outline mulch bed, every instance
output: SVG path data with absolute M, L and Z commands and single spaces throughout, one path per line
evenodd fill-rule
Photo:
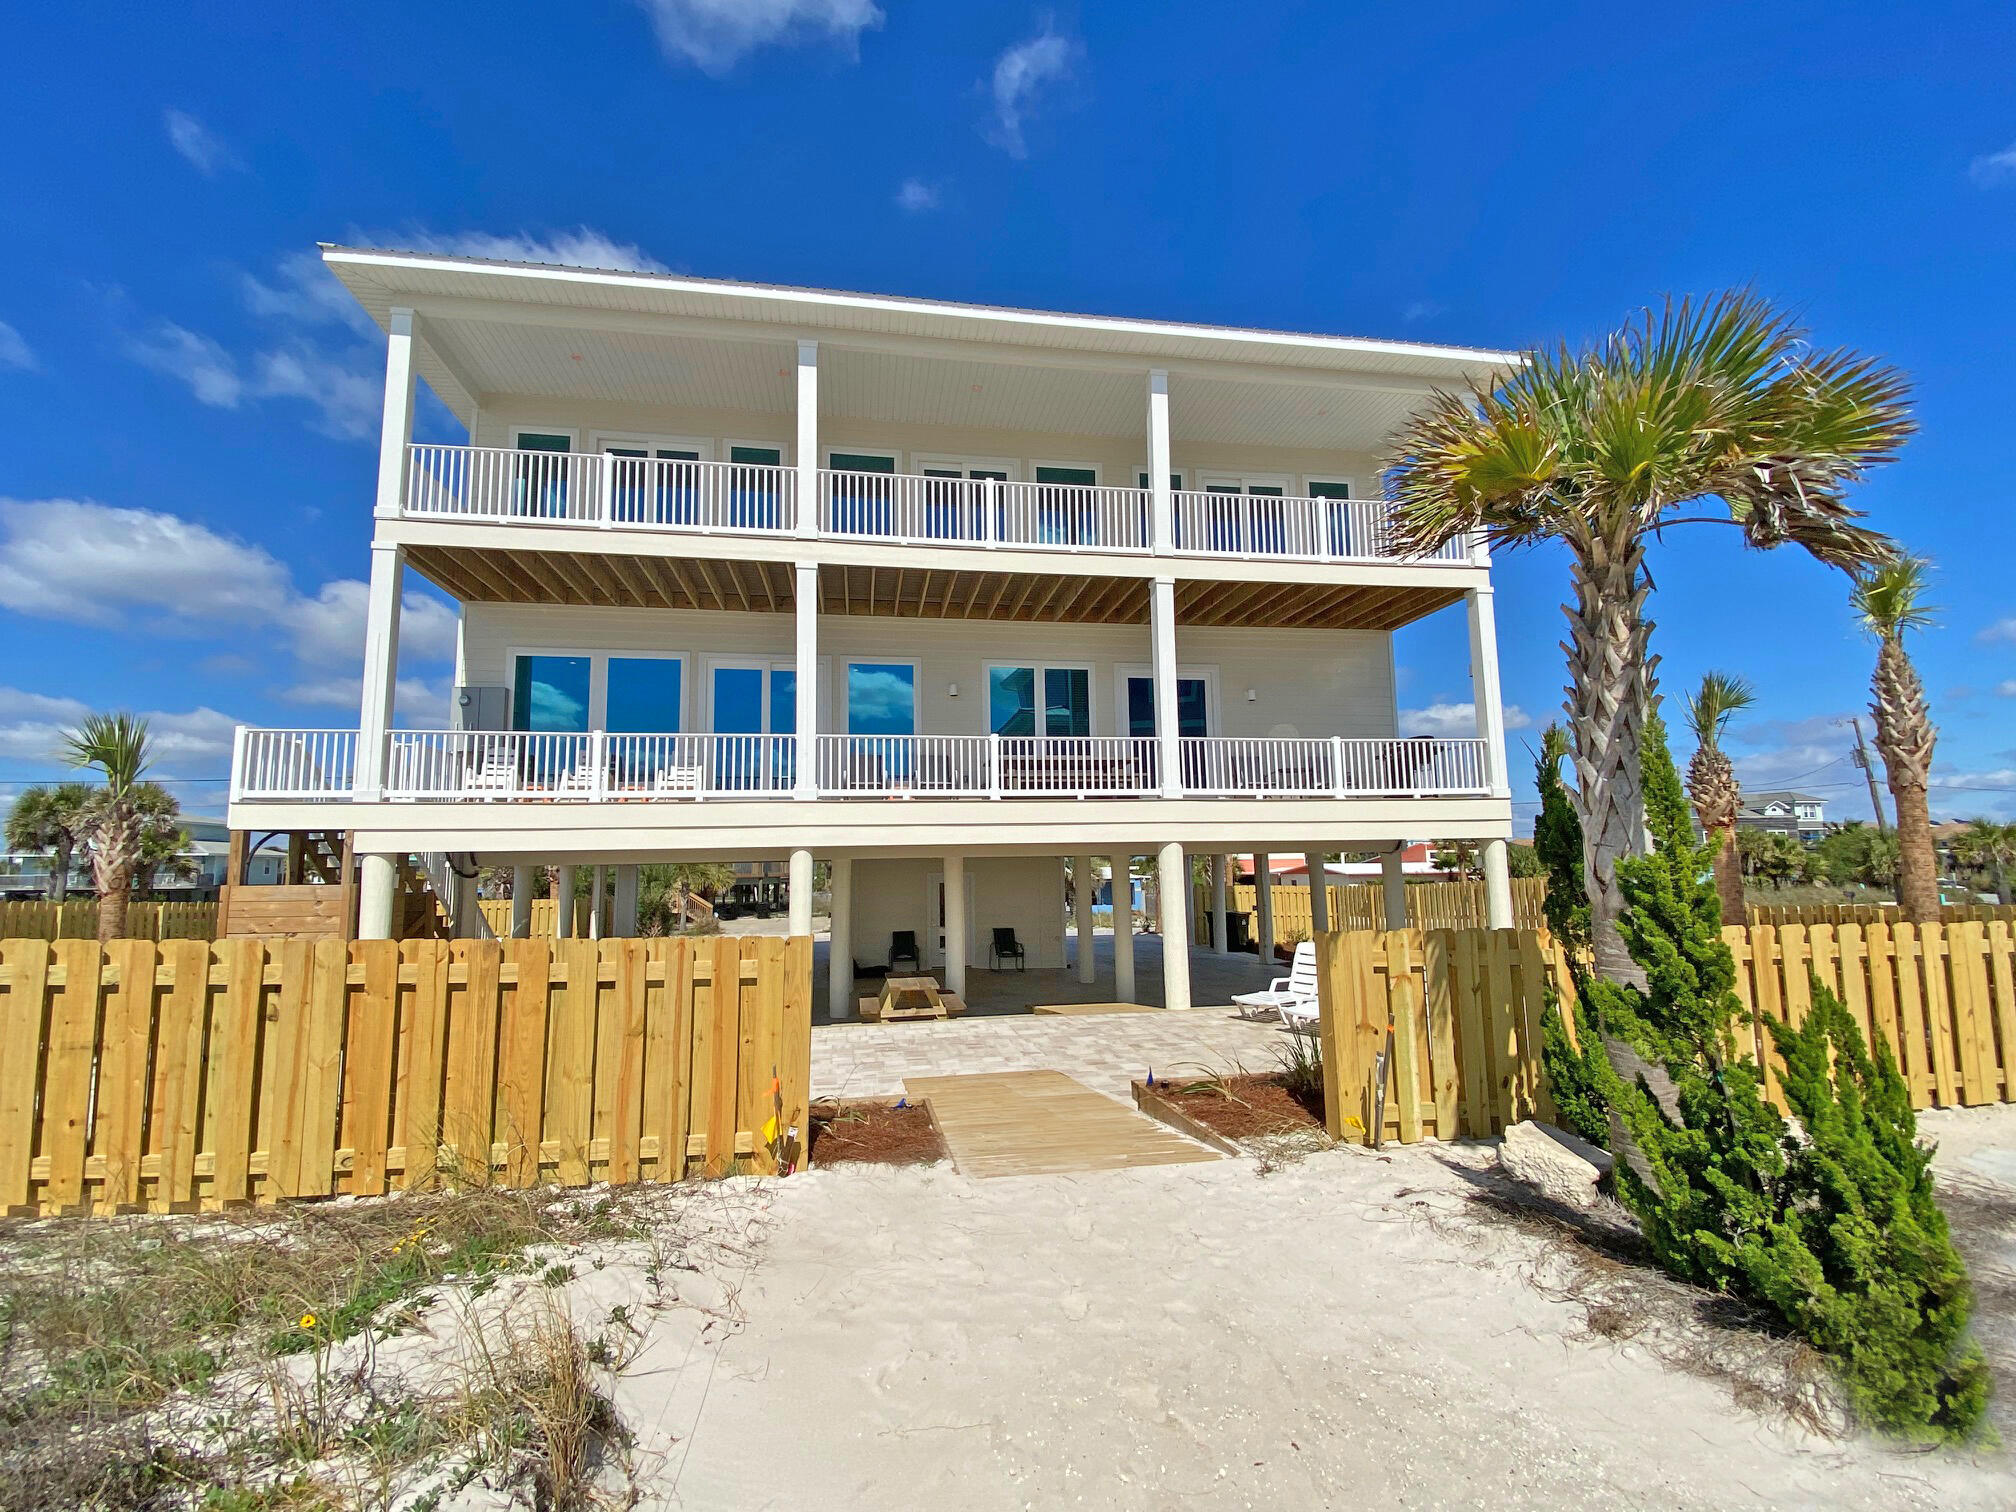
M 814 1104 L 811 1115 L 810 1165 L 815 1168 L 851 1163 L 898 1165 L 927 1164 L 948 1159 L 948 1153 L 927 1108 L 922 1104 L 873 1100 Z
M 1286 1087 L 1282 1075 L 1271 1073 L 1250 1073 L 1224 1077 L 1208 1082 L 1158 1081 L 1153 1090 L 1195 1121 L 1231 1139 L 1320 1131 L 1324 1128 L 1320 1096 L 1312 1106 L 1297 1099 Z

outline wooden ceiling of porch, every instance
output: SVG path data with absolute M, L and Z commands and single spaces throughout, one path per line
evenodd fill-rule
M 462 601 L 563 604 L 596 607 L 790 612 L 794 609 L 793 569 L 784 563 L 415 546 L 408 549 L 409 565 Z M 826 565 L 820 575 L 822 613 L 930 619 L 969 619 L 1056 623 L 1146 623 L 1149 584 L 1144 578 Z M 1178 625 L 1393 630 L 1460 599 L 1455 588 L 1185 581 L 1176 586 Z

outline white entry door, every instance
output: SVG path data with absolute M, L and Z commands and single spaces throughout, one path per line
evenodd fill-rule
M 928 874 L 925 904 L 929 926 L 922 936 L 922 947 L 926 956 L 923 966 L 930 970 L 942 970 L 946 962 L 946 919 L 944 878 L 942 871 Z M 974 917 L 975 878 L 970 868 L 965 874 L 968 965 L 974 952 Z

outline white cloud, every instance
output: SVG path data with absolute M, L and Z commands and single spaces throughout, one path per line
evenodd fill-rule
M 292 398 L 306 401 L 318 411 L 315 427 L 338 439 L 365 439 L 377 435 L 382 415 L 383 376 L 361 368 L 356 356 L 338 356 L 304 341 L 283 350 L 268 351 L 255 358 L 249 392 L 256 398 Z
M 2016 643 L 2016 616 L 2006 617 L 1987 626 L 1977 633 L 1976 639 L 1983 644 L 1998 643 Z
M 242 168 L 243 164 L 229 145 L 193 116 L 183 111 L 171 108 L 164 112 L 164 125 L 173 149 L 205 176 L 214 176 L 221 171 Z
M 371 245 L 438 254 L 619 271 L 666 272 L 671 270 L 633 243 L 620 242 L 595 229 L 584 226 L 539 237 L 523 232 L 509 235 L 475 232 L 440 234 L 414 229 L 398 235 L 374 234 L 358 238 Z
M 378 328 L 369 314 L 315 252 L 296 251 L 279 259 L 273 283 L 249 274 L 241 274 L 244 303 L 253 314 L 302 326 L 341 324 L 374 343 L 381 338 Z
M 723 74 L 746 54 L 768 44 L 795 42 L 822 35 L 842 45 L 851 54 L 856 52 L 861 31 L 880 26 L 885 17 L 874 0 L 637 0 L 649 16 L 666 56 L 686 61 L 711 74 Z
M 129 356 L 142 365 L 186 384 L 199 402 L 216 408 L 237 409 L 245 396 L 245 387 L 235 359 L 217 341 L 169 321 L 158 321 L 146 334 L 127 337 L 126 348 Z
M 1441 304 L 1433 301 L 1422 300 L 1409 303 L 1403 308 L 1401 317 L 1404 323 L 1414 323 L 1432 318 L 1444 312 L 1445 307 Z
M 11 324 L 0 322 L 0 370 L 34 371 L 39 365 L 38 360 L 26 341 Z
M 2005 680 L 1997 685 L 1996 690 L 1997 695 L 2003 697 L 2016 697 L 2016 680 Z
M 448 680 L 402 676 L 397 683 L 395 703 L 401 721 L 416 728 L 446 728 L 451 690 Z M 362 676 L 339 676 L 304 681 L 282 689 L 279 695 L 288 702 L 307 706 L 339 708 L 354 716 L 359 710 L 362 691 Z
M 936 187 L 912 176 L 904 180 L 899 187 L 894 198 L 897 206 L 906 212 L 919 213 L 937 208 L 939 201 L 939 193 Z
M 2016 143 L 1997 152 L 1977 156 L 1970 164 L 1969 176 L 1977 186 L 1989 187 L 2016 179 Z
M 1078 50 L 1074 42 L 1056 33 L 1047 23 L 1040 34 L 1005 50 L 996 61 L 990 85 L 995 119 L 988 138 L 1014 158 L 1027 157 L 1023 125 L 1038 96 L 1050 86 L 1068 76 Z
M 309 596 L 297 591 L 287 567 L 262 548 L 218 534 L 205 526 L 164 512 L 109 507 L 89 500 L 0 501 L 0 607 L 36 617 L 107 627 L 125 625 L 135 617 L 155 633 L 195 635 L 274 629 L 286 635 L 299 659 L 320 666 L 338 666 L 361 655 L 367 584 L 355 579 L 330 580 Z M 454 653 L 455 611 L 431 596 L 407 593 L 401 610 L 401 653 L 417 660 L 440 660 Z
M 65 734 L 94 710 L 83 701 L 0 686 L 0 755 L 18 760 L 62 762 L 61 747 Z M 140 714 L 148 722 L 156 766 L 229 758 L 236 719 L 206 706 L 183 712 L 151 711 Z
M 1403 736 L 1425 736 L 1445 738 L 1475 738 L 1478 733 L 1474 702 L 1436 702 L 1424 708 L 1400 710 L 1399 729 Z M 1506 730 L 1512 731 L 1532 727 L 1533 719 L 1518 705 L 1505 705 L 1504 712 Z

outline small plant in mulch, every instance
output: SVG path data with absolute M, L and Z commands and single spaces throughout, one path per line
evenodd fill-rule
M 1219 1134 L 1237 1140 L 1295 1135 L 1322 1135 L 1324 1131 L 1321 1062 L 1313 1050 L 1301 1049 L 1303 1037 L 1295 1036 L 1297 1046 L 1281 1054 L 1281 1070 L 1256 1074 L 1237 1067 L 1230 1072 L 1210 1071 L 1151 1080 L 1152 1089 L 1190 1118 Z
M 893 1101 L 870 1100 L 814 1104 L 811 1114 L 810 1163 L 815 1169 L 845 1164 L 918 1165 L 934 1163 L 948 1158 L 942 1139 L 926 1105 L 899 1098 Z

